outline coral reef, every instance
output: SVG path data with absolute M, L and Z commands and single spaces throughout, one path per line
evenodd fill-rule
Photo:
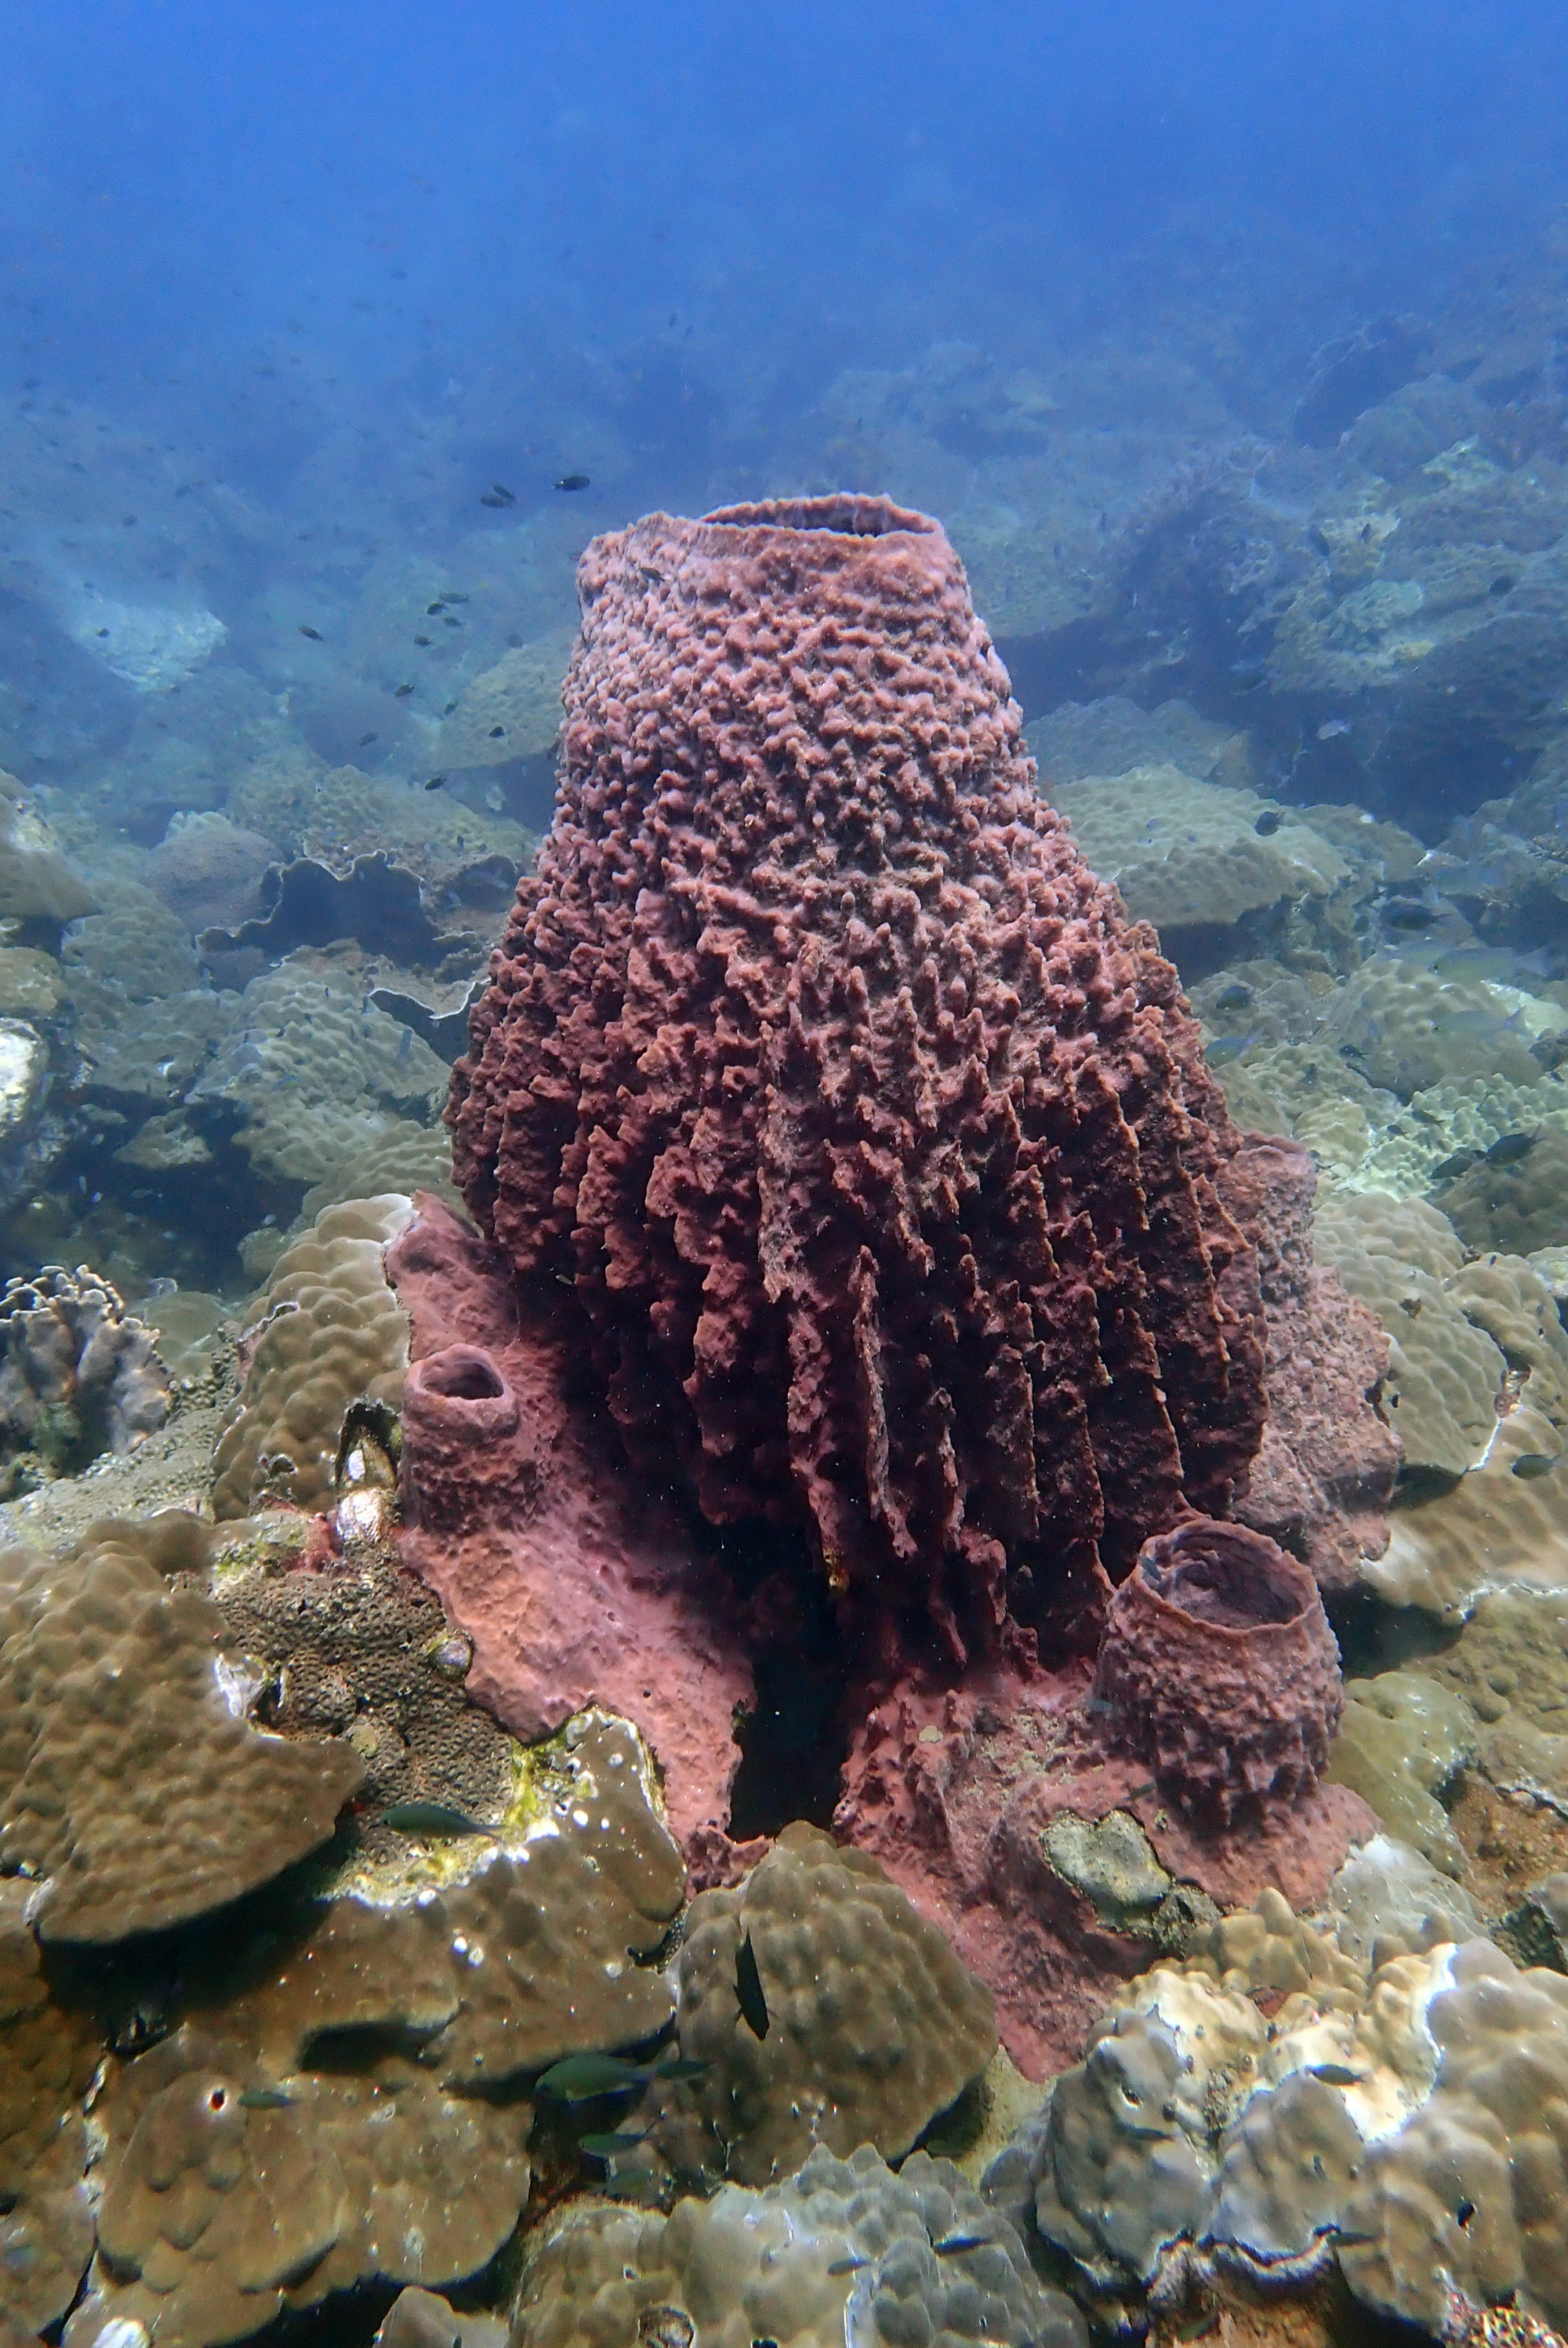
M 1521 1255 L 1568 1241 L 1568 1136 L 1545 1126 L 1537 1130 L 1527 1127 L 1534 1134 L 1527 1152 L 1500 1166 L 1483 1159 L 1445 1187 L 1440 1195 L 1440 1208 L 1467 1245 L 1479 1252 L 1491 1250 Z
M 0 1882 L 0 2328 L 9 2320 L 23 2333 L 41 2333 L 66 2314 L 93 2247 L 93 2217 L 84 2179 L 87 2143 L 79 2103 L 98 2063 L 98 2044 L 87 2018 L 51 1997 L 44 1960 L 26 1919 L 33 1887 L 19 1880 Z
M 766 2186 L 790 2174 L 817 2145 L 845 2158 L 864 2144 L 896 2160 L 985 2068 L 997 2046 L 991 1998 L 872 1859 L 836 1847 L 826 1834 L 799 1823 L 787 1828 L 737 1889 L 702 1891 L 688 1910 L 677 1968 L 681 2054 L 703 2074 L 690 2087 L 670 2090 L 652 2139 L 682 2178 Z M 735 1981 L 741 1948 L 751 1949 L 768 2023 L 764 2033 L 743 2024 Z
M 995 1645 L 1002 1613 L 1090 1604 L 1100 1554 L 1123 1572 L 1141 1540 L 1189 1501 L 1222 1510 L 1262 1435 L 1259 1318 L 1233 1305 L 1225 1274 L 1246 1251 L 1214 1187 L 1235 1142 L 1170 973 L 1037 798 L 1006 683 L 937 525 L 874 499 L 728 510 L 695 525 L 658 517 L 594 545 L 582 561 L 583 636 L 567 680 L 562 782 L 555 826 L 519 901 L 453 1083 L 458 1187 L 524 1273 L 558 1272 L 573 1282 L 591 1354 L 634 1458 L 677 1463 L 714 1522 L 765 1514 L 808 1527 L 836 1591 L 926 1622 L 952 1657 Z M 666 584 L 672 571 L 705 582 L 702 605 Z
M 177 1512 L 136 1527 L 107 1520 L 67 1559 L 51 1560 L 17 1549 L 0 1551 L 0 1868 L 28 1872 L 38 1883 L 28 1912 L 45 1939 L 108 1941 L 200 1915 L 264 1882 L 331 1836 L 339 1809 L 363 1778 L 361 1761 L 343 1742 L 291 1743 L 254 1728 L 247 1716 L 261 1686 L 243 1660 L 221 1653 L 222 1618 L 192 1589 L 171 1593 L 164 1571 L 202 1556 L 203 1528 Z
M 0 1476 L 14 1488 L 29 1476 L 69 1475 L 105 1452 L 126 1453 L 165 1424 L 170 1401 L 168 1375 L 155 1348 L 155 1333 L 128 1312 L 115 1289 L 82 1265 L 74 1275 L 60 1266 L 47 1266 L 33 1279 L 12 1279 L 0 1294 Z
M 355 1404 L 379 1405 L 395 1413 L 408 1360 L 407 1319 L 386 1279 L 385 1250 L 413 1217 L 412 1202 L 396 1193 L 323 1208 L 309 1232 L 282 1253 L 240 1344 L 242 1390 L 213 1457 L 212 1506 L 219 1519 L 242 1518 L 269 1497 L 319 1509 L 338 1493 L 347 1414 Z
M 1266 1416 L 1262 1444 L 1237 1489 L 1235 1516 L 1305 1560 L 1321 1589 L 1337 1592 L 1354 1585 L 1363 1560 L 1379 1555 L 1388 1542 L 1387 1506 L 1399 1466 L 1399 1442 L 1386 1420 L 1389 1348 L 1333 1270 L 1313 1261 L 1317 1172 L 1308 1151 L 1290 1142 L 1249 1136 L 1226 1171 L 1221 1195 L 1254 1248 L 1266 1332 Z
M 846 2338 L 891 2348 L 926 2341 L 1084 2348 L 1086 2329 L 1070 2300 L 1035 2278 L 1018 2232 L 948 2162 L 917 2152 L 895 2176 L 868 2146 L 845 2161 L 819 2147 L 794 2178 L 758 2189 L 728 2184 L 710 2201 L 682 2200 L 667 2219 L 589 2203 L 567 2212 L 540 2234 L 525 2271 L 512 2336 L 514 2348 L 636 2348 L 643 2341 L 689 2348 L 698 2333 L 725 2348 L 744 2348 L 759 2335 L 806 2348 L 835 2348 Z
M 1174 765 L 1137 765 L 1115 775 L 1091 774 L 1071 784 L 1046 783 L 1050 801 L 1067 819 L 1086 861 L 1100 877 L 1115 884 L 1132 917 L 1152 922 L 1183 966 L 1186 932 L 1225 929 L 1286 899 L 1327 898 L 1350 870 L 1336 848 L 1289 810 L 1271 806 L 1252 791 L 1195 779 Z

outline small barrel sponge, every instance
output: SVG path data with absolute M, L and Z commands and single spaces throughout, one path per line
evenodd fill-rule
M 215 1450 L 211 1506 L 218 1520 L 242 1518 L 269 1500 L 286 1501 L 309 1511 L 332 1506 L 345 1412 L 360 1399 L 396 1406 L 408 1361 L 408 1320 L 385 1276 L 384 1250 L 413 1217 L 412 1201 L 399 1193 L 326 1207 L 312 1230 L 281 1255 L 240 1345 L 245 1377 L 240 1399 Z
M 788 2348 L 1087 2348 L 1087 2330 L 1070 2299 L 1037 2281 L 1017 2230 L 947 2162 L 917 2153 L 894 2175 L 868 2145 L 844 2161 L 819 2147 L 795 2175 L 760 2190 L 727 2184 L 710 2200 L 682 2199 L 667 2219 L 579 2204 L 538 2238 L 522 2278 L 511 2348 L 753 2348 L 760 2339 Z
M 88 2151 L 79 2103 L 99 2061 L 99 2044 L 88 2016 L 53 1995 L 36 1942 L 25 1921 L 31 1884 L 0 1881 L 0 2340 L 7 2339 L 7 2319 L 27 2335 L 42 2332 L 65 2314 L 75 2297 L 94 2242 L 91 2208 L 84 2180 Z
M 1191 1813 L 1229 1823 L 1239 1815 L 1286 1808 L 1315 1787 L 1326 1767 L 1342 1703 L 1338 1654 L 1316 1584 L 1307 1570 L 1266 1537 L 1240 1526 L 1197 1518 L 1146 1543 L 1129 1579 L 1114 1595 L 1097 1666 L 1097 1695 L 1109 1706 L 1108 1735 L 1152 1764 L 1163 1787 Z
M 0 1551 L 0 1870 L 46 1879 L 36 1890 L 32 1918 L 42 1939 L 108 1942 L 199 1917 L 264 1882 L 332 1836 L 339 1809 L 363 1779 L 363 1763 L 345 1742 L 296 1743 L 256 1730 L 245 1715 L 261 1684 L 221 1653 L 222 1618 L 197 1591 L 169 1588 L 155 1558 L 171 1570 L 200 1561 L 203 1529 L 177 1511 L 143 1525 L 100 1522 L 68 1558 L 46 1559 L 21 1550 Z
M 1174 973 L 1040 800 L 1008 683 L 939 526 L 875 498 L 731 508 L 695 522 L 657 514 L 589 546 L 579 568 L 583 631 L 566 679 L 561 778 L 554 825 L 519 895 L 451 1085 L 455 1176 L 469 1207 L 523 1272 L 571 1282 L 583 1315 L 575 1342 L 635 1457 L 684 1477 L 711 1521 L 785 1520 L 812 1539 L 834 1589 L 959 1660 L 996 1641 L 1009 1591 L 1029 1617 L 1084 1608 L 1100 1556 L 1122 1573 L 1146 1534 L 1192 1505 L 1224 1510 L 1263 1433 L 1262 1313 L 1235 1303 L 1251 1252 L 1215 1190 L 1238 1142 Z
M 1512 2297 L 1519 2309 L 1561 2330 L 1568 2323 L 1568 1979 L 1548 1970 L 1519 1972 L 1502 1952 L 1482 1941 L 1441 1952 L 1441 1972 L 1426 2007 L 1426 2025 L 1440 2056 L 1430 2097 L 1399 2132 L 1370 2146 L 1344 2213 L 1339 2262 L 1355 2295 L 1381 2312 L 1438 2331 L 1448 2313 L 1447 2285 L 1482 2306 Z
M 943 1938 L 867 1856 L 837 1847 L 818 1828 L 792 1824 L 739 1888 L 702 1893 L 691 1906 L 679 1961 L 680 2039 L 682 2055 L 710 2067 L 682 2101 L 717 2139 L 719 2173 L 752 2185 L 786 2175 L 817 2142 L 842 2155 L 867 2143 L 896 2159 L 986 2066 L 998 2044 L 990 1992 L 966 1972 Z M 737 1990 L 737 1955 L 748 1939 L 762 1986 L 769 2026 L 759 2038 L 743 2013 Z M 660 2130 L 679 2167 L 689 2157 L 674 2150 L 674 2113 Z

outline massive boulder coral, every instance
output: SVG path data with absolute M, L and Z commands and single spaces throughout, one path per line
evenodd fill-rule
M 138 1525 L 106 1519 L 68 1557 L 50 1560 L 19 1549 L 0 1550 L 0 1869 L 36 1879 L 30 1916 L 42 1939 L 104 1943 L 208 1913 L 265 1881 L 330 1838 L 340 1807 L 362 1781 L 362 1764 L 346 1742 L 292 1742 L 256 1730 L 246 1716 L 261 1683 L 220 1651 L 221 1617 L 195 1589 L 169 1590 L 165 1572 L 204 1560 L 204 1530 L 196 1519 L 173 1511 Z
M 329 1505 L 335 1494 L 346 1414 L 359 1401 L 395 1408 L 408 1359 L 408 1323 L 386 1278 L 384 1251 L 413 1217 L 412 1203 L 402 1194 L 389 1193 L 324 1208 L 313 1227 L 281 1255 L 240 1346 L 244 1385 L 215 1451 L 212 1503 L 219 1519 L 241 1518 L 266 1500 L 286 1498 L 307 1509 Z
M 790 2173 L 815 2144 L 845 2157 L 864 2143 L 897 2159 L 985 2067 L 997 2045 L 991 1995 L 871 1858 L 837 1848 L 825 1833 L 799 1823 L 790 1826 L 739 1888 L 702 1892 L 687 1914 L 678 1967 L 681 2053 L 702 2069 L 691 2089 L 675 2088 L 655 2134 L 660 2147 L 681 2172 L 764 2185 Z M 764 2028 L 746 2021 L 736 1987 L 741 1949 L 749 1948 L 762 1993 Z
M 53 1995 L 37 1943 L 26 1924 L 26 1908 L 33 1888 L 24 1881 L 0 1882 L 0 2339 L 9 2339 L 8 2319 L 28 2335 L 56 2322 L 70 2305 L 92 2248 L 93 2220 L 84 2178 L 88 2149 L 79 2104 L 98 2061 L 97 2035 L 84 2017 Z
M 1036 2279 L 1016 2229 L 982 2200 L 951 2163 L 917 2152 L 895 2176 L 868 2145 L 845 2161 L 816 2148 L 795 2175 L 760 2190 L 728 2184 L 710 2201 L 683 2199 L 667 2218 L 586 2203 L 565 2211 L 534 2242 L 522 2280 L 512 2335 L 514 2348 L 690 2348 L 698 2337 L 718 2348 L 746 2348 L 761 2338 L 801 2348 L 913 2348 L 925 2342 L 996 2348 L 1085 2348 L 1086 2329 L 1070 2300 Z
M 458 1186 L 521 1272 L 574 1282 L 590 1356 L 633 1457 L 682 1471 L 715 1522 L 767 1515 L 807 1529 L 835 1585 L 883 1620 L 924 1615 L 952 1658 L 994 1643 L 999 1619 L 1089 1604 L 1098 1562 L 1124 1573 L 1143 1538 L 1194 1505 L 1223 1515 L 1263 1430 L 1261 1312 L 1234 1301 L 1249 1251 L 1215 1190 L 1237 1143 L 1170 966 L 1081 860 L 1061 821 L 1040 803 L 1007 684 L 941 530 L 882 500 L 849 498 L 728 509 L 696 523 L 656 516 L 594 543 L 581 562 L 582 635 L 568 675 L 558 816 L 495 961 L 449 1102 Z

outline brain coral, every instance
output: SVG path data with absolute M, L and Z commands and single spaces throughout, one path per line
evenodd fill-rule
M 1114 1574 L 1189 1499 L 1220 1514 L 1262 1433 L 1263 1371 L 1257 1313 L 1234 1304 L 1226 1273 L 1249 1253 L 1214 1188 L 1237 1143 L 1173 972 L 1040 799 L 1007 683 L 940 528 L 877 499 L 731 508 L 697 523 L 656 515 L 590 546 L 579 569 L 583 631 L 568 675 L 558 816 L 494 962 L 449 1101 L 458 1186 L 522 1272 L 573 1277 L 593 1361 L 633 1456 L 682 1470 L 710 1519 L 800 1521 L 816 1540 L 835 1587 L 925 1608 L 954 1657 L 990 1637 L 1006 1604 L 1036 1618 L 1104 1558 Z

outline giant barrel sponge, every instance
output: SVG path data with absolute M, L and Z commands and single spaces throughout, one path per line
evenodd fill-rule
M 557 814 L 495 958 L 449 1102 L 458 1181 L 472 1210 L 524 1274 L 568 1280 L 580 1303 L 583 1354 L 640 1468 L 681 1478 L 714 1524 L 761 1517 L 804 1529 L 850 1613 L 898 1644 L 923 1623 L 953 1662 L 994 1649 L 1008 1621 L 1088 1632 L 1146 1538 L 1195 1510 L 1224 1516 L 1263 1432 L 1264 1373 L 1255 1263 L 1217 1188 L 1238 1143 L 1173 971 L 1040 799 L 1007 679 L 940 527 L 877 499 L 845 497 L 726 509 L 698 522 L 655 515 L 590 544 L 580 565 L 581 634 L 568 673 Z

